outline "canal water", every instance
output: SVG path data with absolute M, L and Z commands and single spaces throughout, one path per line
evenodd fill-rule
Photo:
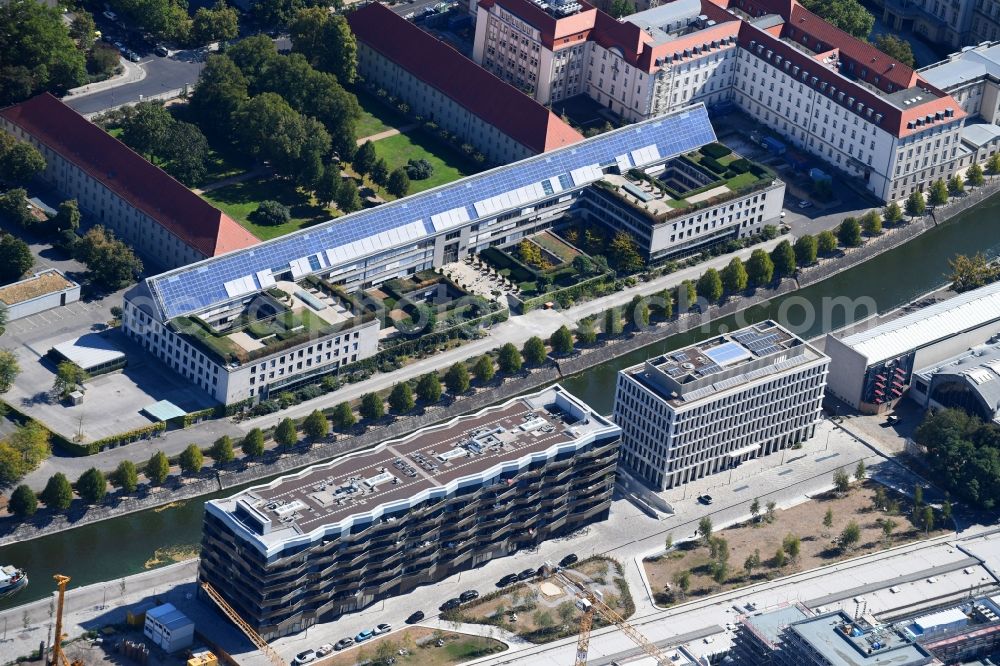
M 820 283 L 759 306 L 737 316 L 721 319 L 706 327 L 679 334 L 563 381 L 564 386 L 602 413 L 611 412 L 616 372 L 658 353 L 684 345 L 725 327 L 775 318 L 787 299 L 819 305 L 826 298 L 872 299 L 880 313 L 895 308 L 945 283 L 949 259 L 955 255 L 982 252 L 991 257 L 1000 255 L 1000 195 L 952 220 L 927 232 L 899 248 Z M 0 564 L 13 564 L 27 568 L 32 583 L 13 598 L 0 603 L 0 610 L 47 596 L 53 590 L 52 575 L 58 572 L 72 577 L 74 587 L 116 579 L 193 555 L 199 544 L 204 501 L 236 492 L 235 488 L 201 498 L 117 518 L 0 548 Z M 802 308 L 787 305 L 788 322 L 802 337 L 811 337 L 847 324 L 848 309 L 835 309 L 831 318 L 824 323 L 820 317 L 803 325 Z

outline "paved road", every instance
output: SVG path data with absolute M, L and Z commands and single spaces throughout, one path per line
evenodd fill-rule
M 124 104 L 138 101 L 195 83 L 204 64 L 202 56 L 195 51 L 181 51 L 169 57 L 147 56 L 139 64 L 146 72 L 146 77 L 140 81 L 119 86 L 90 94 L 73 97 L 64 100 L 68 106 L 82 114 L 97 113 Z

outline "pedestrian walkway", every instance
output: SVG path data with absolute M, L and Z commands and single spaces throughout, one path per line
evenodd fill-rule
M 412 123 L 402 127 L 391 129 L 365 137 L 357 139 L 356 143 L 359 146 L 368 141 L 374 142 L 416 129 L 419 125 L 416 123 Z
M 119 58 L 123 69 L 121 73 L 102 81 L 91 83 L 69 90 L 63 99 L 66 100 L 85 96 L 141 81 L 146 78 L 146 71 L 140 64 L 131 62 L 123 58 Z
M 195 188 L 191 190 L 196 194 L 201 195 L 230 185 L 265 176 L 273 175 L 273 169 L 260 165 L 249 171 L 216 181 L 208 184 L 201 188 Z

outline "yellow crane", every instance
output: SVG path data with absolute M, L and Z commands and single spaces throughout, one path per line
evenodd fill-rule
M 578 639 L 575 666 L 586 666 L 591 632 L 595 613 L 598 613 L 608 621 L 613 624 L 641 648 L 648 655 L 654 658 L 660 666 L 670 666 L 672 663 L 669 657 L 665 654 L 615 610 L 605 603 L 599 591 L 589 589 L 585 584 L 570 577 L 563 571 L 559 571 L 554 574 L 555 578 L 561 581 L 576 598 L 576 606 L 584 612 L 580 622 L 580 631 Z
M 65 655 L 62 648 L 62 642 L 65 636 L 62 631 L 62 622 L 64 606 L 64 597 L 66 588 L 71 579 L 70 577 L 56 573 L 53 577 L 57 585 L 58 594 L 54 644 L 52 649 L 51 666 L 84 666 L 82 661 L 74 660 L 71 664 Z
M 201 587 L 209 597 L 220 609 L 250 640 L 275 666 L 289 666 L 278 653 L 257 633 L 255 629 L 242 618 L 208 582 L 202 581 Z

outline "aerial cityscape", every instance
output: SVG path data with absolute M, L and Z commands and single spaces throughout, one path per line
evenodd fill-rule
M 976 0 L 0 0 L 0 664 L 143 666 L 935 666 L 1000 664 L 1000 170 L 1000 1 Z

